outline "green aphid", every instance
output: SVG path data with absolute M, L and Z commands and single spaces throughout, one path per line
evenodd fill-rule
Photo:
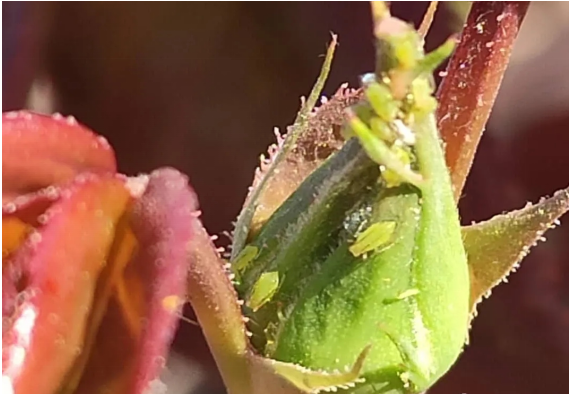
M 395 100 L 394 99 L 389 88 L 385 85 L 374 82 L 368 85 L 365 90 L 365 94 L 370 104 L 379 117 L 386 122 L 391 122 L 395 120 L 399 111 L 400 103 Z
M 411 288 L 411 289 L 406 290 L 400 294 L 396 297 L 399 300 L 403 300 L 416 295 L 420 293 L 420 290 L 415 288 Z
M 349 250 L 353 256 L 357 257 L 376 250 L 387 245 L 392 239 L 393 234 L 396 227 L 396 222 L 392 221 L 385 221 L 372 224 L 372 225 L 358 235 L 354 243 L 349 248 Z
M 250 296 L 246 304 L 255 312 L 261 308 L 265 304 L 269 302 L 279 288 L 279 274 L 276 270 L 271 272 L 266 272 L 262 274 L 254 285 Z
M 397 137 L 392 127 L 382 119 L 378 117 L 372 117 L 369 121 L 371 129 L 374 135 L 387 142 L 391 144 L 397 139 Z
M 385 186 L 389 188 L 396 187 L 402 184 L 404 181 L 396 172 L 388 168 L 384 168 L 382 172 L 382 178 L 385 182 Z M 405 148 L 397 146 L 393 146 L 391 149 L 392 151 L 399 159 L 404 165 L 410 167 L 412 160 L 411 155 Z
M 413 114 L 421 117 L 433 112 L 436 108 L 437 104 L 436 100 L 431 94 L 432 88 L 429 81 L 425 78 L 418 78 L 412 82 L 411 87 L 411 92 L 413 99 L 413 105 L 411 109 Z
M 396 297 L 392 298 L 385 299 L 383 302 L 384 305 L 387 305 L 409 299 L 411 297 L 417 296 L 420 292 L 420 290 L 416 288 L 412 288 L 404 291 L 397 295 Z
M 392 171 L 403 181 L 419 186 L 423 180 L 421 175 L 413 171 L 408 164 L 404 163 L 393 149 L 383 140 L 375 135 L 371 129 L 360 119 L 352 114 L 350 114 L 348 121 L 351 128 L 358 138 L 364 149 L 371 159 L 377 163 Z
M 248 267 L 251 262 L 258 256 L 259 250 L 256 246 L 248 245 L 243 249 L 237 257 L 232 265 L 233 271 L 238 274 Z

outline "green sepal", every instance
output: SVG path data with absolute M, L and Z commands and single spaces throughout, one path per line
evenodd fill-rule
M 417 67 L 414 74 L 418 76 L 424 73 L 430 77 L 435 70 L 451 55 L 454 50 L 456 46 L 456 40 L 453 38 L 448 38 L 444 43 L 434 50 L 426 54 L 425 57 L 420 60 Z
M 367 190 L 371 189 L 379 180 L 379 167 L 369 159 L 355 138 L 345 144 L 343 148 L 328 159 L 323 165 L 310 175 L 284 204 L 275 212 L 246 249 L 258 251 L 253 259 L 247 258 L 247 264 L 242 264 L 241 259 L 235 260 L 240 269 L 233 268 L 239 281 L 237 288 L 241 298 L 249 300 L 263 272 L 277 272 L 280 279 L 278 289 L 255 314 L 249 310 L 245 310 L 251 319 L 250 329 L 255 334 L 252 339 L 253 344 L 263 353 L 266 342 L 271 342 L 266 336 L 270 323 L 278 324 L 283 303 L 289 308 L 293 305 L 298 292 L 303 288 L 303 284 L 319 269 L 318 262 L 330 252 L 339 242 L 338 237 L 344 223 L 346 213 L 359 202 Z
M 340 389 L 351 389 L 359 383 L 363 383 L 365 380 L 359 376 L 370 349 L 369 345 L 359 355 L 351 368 L 346 371 L 322 371 L 312 370 L 295 364 L 277 361 L 269 359 L 263 359 L 263 362 L 269 366 L 276 374 L 282 377 L 304 392 L 311 394 L 316 394 L 323 391 L 328 392 Z
M 235 227 L 231 251 L 231 260 L 235 259 L 246 245 L 259 199 L 271 179 L 276 176 L 276 168 L 295 147 L 298 139 L 301 134 L 306 131 L 309 115 L 313 110 L 319 98 L 329 73 L 334 54 L 337 44 L 337 36 L 332 34 L 332 41 L 328 48 L 322 68 L 315 84 L 307 100 L 303 104 L 290 130 L 287 135 L 281 148 L 268 169 L 259 183 L 252 191 L 242 210 L 239 214 Z
M 534 205 L 529 205 L 520 210 L 496 216 L 484 222 L 467 226 L 462 228 L 462 237 L 467 254 L 471 280 L 470 311 L 472 319 L 476 312 L 476 306 L 484 297 L 490 294 L 491 289 L 506 279 L 509 273 L 515 270 L 522 259 L 529 253 L 529 249 L 542 238 L 544 233 L 555 225 L 558 219 L 569 210 L 569 187 L 557 192 L 551 198 L 545 199 Z

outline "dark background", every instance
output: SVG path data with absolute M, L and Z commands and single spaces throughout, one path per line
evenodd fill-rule
M 259 156 L 273 140 L 272 128 L 290 125 L 298 108 L 300 95 L 307 95 L 319 70 L 331 30 L 339 35 L 340 45 L 325 92 L 330 96 L 343 81 L 355 86 L 357 76 L 374 68 L 368 3 L 15 3 L 2 3 L 3 110 L 27 107 L 40 111 L 68 113 L 109 139 L 116 151 L 122 173 L 135 174 L 168 164 L 188 173 L 200 199 L 206 227 L 214 234 L 231 228 L 252 178 Z M 569 183 L 569 16 L 569 7 L 563 3 L 534 3 L 526 19 L 507 76 L 460 205 L 463 221 L 481 220 L 549 194 Z M 499 287 L 482 307 L 473 327 L 471 344 L 451 372 L 430 392 L 437 394 L 533 394 L 565 392 L 569 369 L 569 225 L 548 234 L 548 242 L 537 247 L 507 285 Z M 176 339 L 170 374 L 164 377 L 174 394 L 224 392 L 198 328 L 183 324 Z M 426 45 L 430 48 L 440 43 L 460 24 L 449 10 L 440 10 Z M 427 3 L 393 3 L 394 14 L 418 23 Z

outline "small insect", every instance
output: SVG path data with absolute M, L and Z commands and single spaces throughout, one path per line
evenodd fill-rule
M 396 297 L 399 300 L 403 300 L 410 297 L 417 295 L 420 293 L 419 289 L 413 288 L 406 290 L 400 294 Z
M 251 308 L 255 312 L 268 302 L 269 302 L 279 288 L 279 275 L 277 271 L 267 272 L 262 274 L 254 285 L 250 296 L 247 302 L 247 306 Z
M 383 167 L 383 172 L 387 169 L 397 175 L 399 181 L 391 186 L 396 186 L 404 181 L 412 184 L 418 186 L 423 182 L 422 176 L 411 169 L 408 160 L 401 160 L 401 154 L 393 149 L 385 139 L 385 136 L 390 132 L 389 125 L 382 121 L 378 122 L 374 122 L 375 127 L 380 129 L 374 132 L 369 126 L 352 111 L 347 111 L 349 124 L 353 132 L 358 138 L 363 147 L 371 159 Z
M 415 288 L 405 290 L 395 297 L 386 299 L 383 302 L 384 305 L 387 305 L 399 302 L 408 299 L 417 295 L 420 293 L 420 290 Z
M 392 221 L 381 221 L 383 222 L 378 222 L 371 225 L 365 230 L 358 235 L 354 243 L 349 248 L 349 250 L 353 256 L 357 257 L 376 250 L 388 244 L 391 240 L 396 227 L 396 222 Z
M 251 245 L 247 245 L 238 255 L 233 263 L 233 268 L 236 273 L 242 272 L 257 256 L 260 250 L 256 247 Z
M 234 261 L 231 266 L 232 271 L 235 276 L 236 283 L 240 283 L 242 279 L 242 274 L 246 269 L 249 265 L 258 256 L 259 252 L 259 248 L 251 245 L 248 245 L 240 252 Z

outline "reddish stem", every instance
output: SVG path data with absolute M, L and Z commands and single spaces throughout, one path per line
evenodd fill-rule
M 440 103 L 437 111 L 438 127 L 446 146 L 446 160 L 450 171 L 456 201 L 459 198 L 467 176 L 470 170 L 476 150 L 492 108 L 511 54 L 514 43 L 530 2 L 474 2 L 471 9 L 458 46 L 447 67 L 447 75 L 441 84 L 437 95 Z
M 222 377 L 228 392 L 233 394 L 251 392 L 249 366 L 246 356 L 249 352 L 245 326 L 236 292 L 232 285 L 224 268 L 224 262 L 217 253 L 211 239 L 199 220 L 195 217 L 192 223 L 194 234 L 188 245 L 188 252 L 191 263 L 188 275 L 188 298 L 195 312 Z

